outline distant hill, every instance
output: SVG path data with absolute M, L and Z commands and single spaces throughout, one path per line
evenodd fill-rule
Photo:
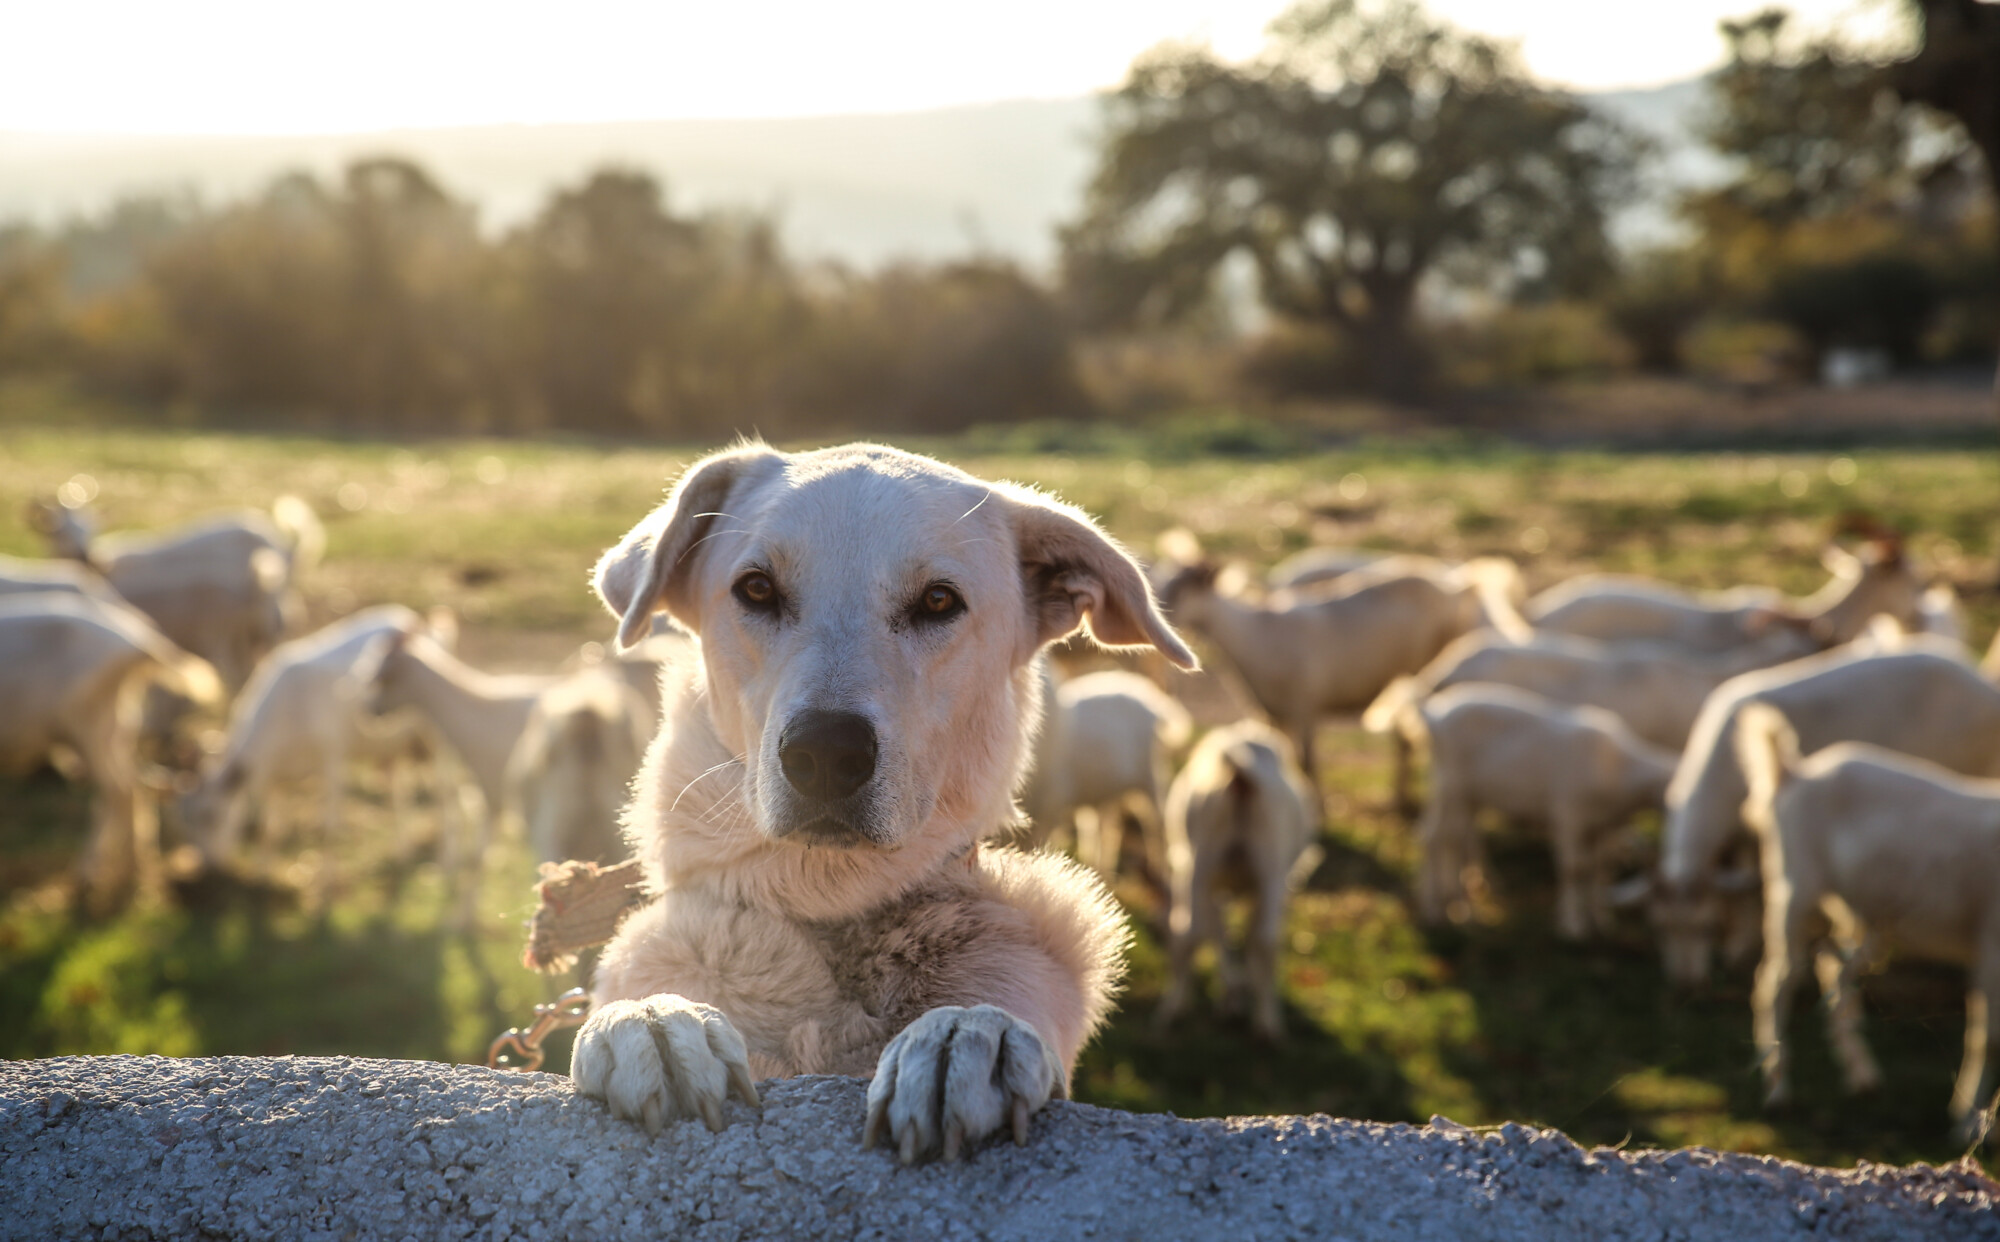
M 213 202 L 253 192 L 283 170 L 303 168 L 329 174 L 357 155 L 393 153 L 419 160 L 457 194 L 479 204 L 487 227 L 504 227 L 531 215 L 555 185 L 577 182 L 589 169 L 614 162 L 659 174 L 677 206 L 744 205 L 777 211 L 793 252 L 872 266 L 896 257 L 940 258 L 985 248 L 1042 268 L 1054 258 L 1053 227 L 1076 211 L 1092 166 L 1098 110 L 1094 97 L 1006 102 L 897 114 L 802 118 L 489 126 L 313 136 L 184 137 L 0 133 L 0 219 L 27 217 L 43 222 L 99 208 L 123 193 L 187 190 Z M 1589 97 L 1656 136 L 1671 153 L 1666 170 L 1676 181 L 1701 174 L 1704 153 L 1693 148 L 1684 119 L 1701 86 L 1692 80 L 1651 90 L 1615 92 Z M 1632 214 L 1625 231 L 1645 236 L 1667 226 L 1665 214 L 1656 207 Z

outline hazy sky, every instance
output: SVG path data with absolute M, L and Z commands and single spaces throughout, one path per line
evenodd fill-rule
M 7 6 L 0 88 L 0 130 L 189 133 L 334 132 L 446 124 L 795 115 L 905 110 L 1011 98 L 1070 96 L 1117 83 L 1135 54 L 1165 37 L 1205 37 L 1227 56 L 1250 54 L 1282 0 L 898 0 L 539 0 L 316 0 L 44 0 Z M 1530 69 L 1547 80 L 1585 89 L 1653 85 L 1712 68 L 1722 54 L 1715 21 L 1763 7 L 1759 0 L 1434 0 L 1431 9 L 1471 29 L 1519 40 Z M 1818 26 L 1883 26 L 1886 0 L 1795 0 L 1792 7 Z

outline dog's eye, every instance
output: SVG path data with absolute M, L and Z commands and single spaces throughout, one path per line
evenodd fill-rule
M 964 600 L 955 589 L 945 583 L 934 583 L 924 589 L 917 599 L 914 611 L 915 618 L 922 622 L 942 622 L 951 620 L 967 609 Z
M 733 587 L 733 593 L 742 604 L 755 611 L 771 611 L 778 607 L 780 599 L 778 589 L 769 575 L 761 571 L 750 571 L 737 580 Z

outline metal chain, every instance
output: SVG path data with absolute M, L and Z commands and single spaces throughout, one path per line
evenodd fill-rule
M 508 1029 L 494 1040 L 490 1046 L 486 1062 L 488 1068 L 511 1072 L 533 1072 L 540 1069 L 545 1056 L 541 1043 L 553 1032 L 582 1025 L 588 1017 L 590 998 L 585 988 L 571 988 L 555 1001 L 535 1004 L 533 1021 L 526 1030 L 518 1027 Z

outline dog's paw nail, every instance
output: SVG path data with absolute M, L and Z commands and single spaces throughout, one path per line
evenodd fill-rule
M 1024 1097 L 1016 1096 L 1013 1103 L 1012 1116 L 1013 1137 L 1017 1146 L 1025 1146 L 1028 1140 L 1029 1128 L 1029 1105 Z
M 713 1098 L 702 1098 L 700 1106 L 700 1111 L 707 1128 L 713 1133 L 719 1133 L 726 1127 L 718 1104 Z
M 942 1157 L 945 1162 L 955 1162 L 959 1159 L 964 1139 L 964 1130 L 961 1124 L 955 1121 L 946 1128 Z
M 917 1136 L 915 1128 L 911 1127 L 905 1130 L 902 1135 L 900 1149 L 900 1158 L 902 1163 L 907 1166 L 915 1163 L 917 1152 L 916 1140 Z

